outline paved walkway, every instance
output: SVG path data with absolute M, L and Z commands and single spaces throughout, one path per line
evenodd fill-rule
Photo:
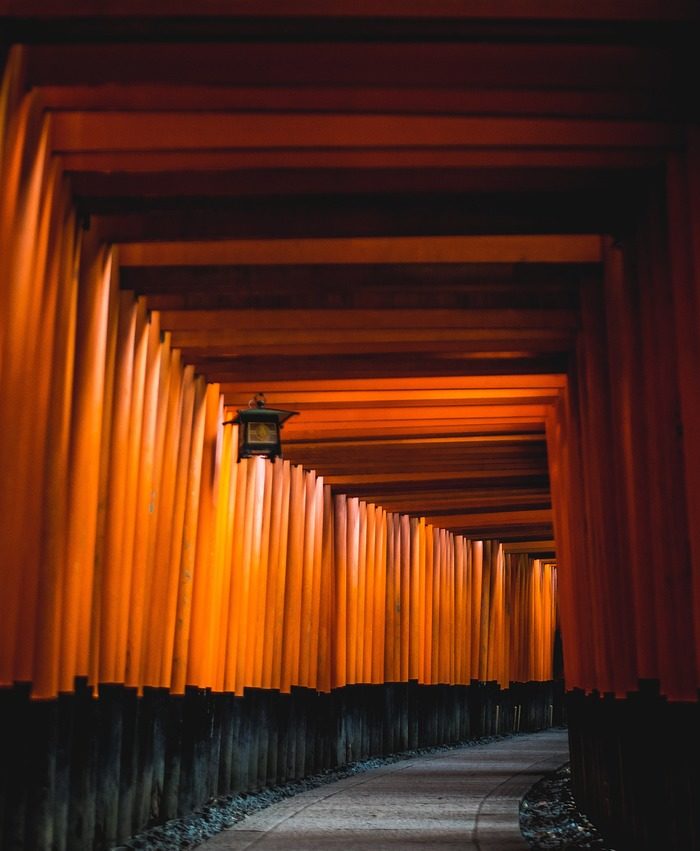
M 363 851 L 410 851 L 414 849 L 453 849 L 485 851 L 522 851 L 528 847 L 520 834 L 518 812 L 520 798 L 542 774 L 568 761 L 567 732 L 558 730 L 515 737 L 483 745 L 438 753 L 385 766 L 295 796 L 249 817 L 205 843 L 205 851 L 240 851 L 251 848 L 255 851 Z

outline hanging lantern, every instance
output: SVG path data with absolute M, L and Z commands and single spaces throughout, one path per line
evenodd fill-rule
M 262 456 L 271 459 L 282 456 L 280 431 L 285 421 L 299 412 L 274 409 L 265 407 L 265 394 L 259 393 L 250 401 L 248 409 L 239 409 L 235 418 L 223 424 L 233 423 L 239 425 L 239 459 L 255 456 Z

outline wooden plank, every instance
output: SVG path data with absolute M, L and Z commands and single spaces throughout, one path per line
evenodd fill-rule
M 543 553 L 548 551 L 555 552 L 555 542 L 553 538 L 548 540 L 521 542 L 515 543 L 504 544 L 504 550 L 507 554 L 528 553 Z
M 292 344 L 279 338 L 264 345 L 257 343 L 250 345 L 214 345 L 206 342 L 196 348 L 179 345 L 187 362 L 201 361 L 203 356 L 224 357 L 246 357 L 257 354 L 267 357 L 276 357 L 281 360 L 291 356 L 321 356 L 325 358 L 350 355 L 359 350 L 374 356 L 404 353 L 406 357 L 415 360 L 454 356 L 461 356 L 465 358 L 488 358 L 497 353 L 502 357 L 516 358 L 544 354 L 563 355 L 570 349 L 575 335 L 545 329 L 538 331 L 520 332 L 512 331 L 496 336 L 480 335 L 481 339 L 440 339 L 438 335 L 430 331 L 422 335 L 429 339 L 410 342 L 408 346 L 405 341 L 397 340 L 388 342 L 380 339 L 372 340 L 373 332 L 357 333 L 353 341 L 339 342 L 333 339 L 322 342 L 315 340 L 297 342 Z M 369 337 L 371 340 L 358 340 L 357 337 Z M 478 332 L 470 332 L 472 337 L 478 337 Z
M 384 408 L 377 405 L 363 409 L 361 416 L 357 416 L 356 420 L 369 427 L 376 425 L 398 429 L 399 434 L 406 421 L 431 426 L 437 421 L 443 424 L 453 421 L 456 426 L 460 421 L 473 420 L 486 424 L 492 420 L 508 421 L 516 429 L 521 421 L 543 422 L 548 409 L 547 404 L 521 404 L 505 403 L 503 404 L 480 404 L 456 406 L 396 407 Z M 320 428 L 324 423 L 336 427 L 347 424 L 348 414 L 344 409 L 306 410 L 303 415 L 304 429 Z M 292 432 L 292 425 L 290 421 L 288 429 Z
M 551 504 L 548 492 L 531 496 L 524 496 L 516 489 L 489 499 L 479 492 L 461 492 L 454 496 L 446 496 L 440 491 L 421 493 L 413 498 L 398 496 L 393 497 L 385 494 L 369 494 L 364 498 L 380 502 L 386 511 L 398 511 L 415 515 L 428 516 L 451 511 L 460 511 L 466 513 L 471 509 L 494 508 L 502 509 L 506 513 L 528 509 L 549 509 Z
M 480 470 L 461 470 L 449 469 L 437 471 L 428 471 L 360 473 L 354 475 L 340 474 L 324 474 L 326 483 L 341 487 L 351 485 L 364 486 L 368 484 L 375 484 L 422 481 L 466 480 L 475 479 L 482 480 L 513 479 L 513 471 L 496 469 Z M 533 475 L 542 474 L 543 470 L 538 470 Z M 523 477 L 528 474 L 522 473 Z
M 540 436 L 542 425 L 542 417 L 505 417 L 501 419 L 494 416 L 487 418 L 480 417 L 458 418 L 446 420 L 421 419 L 418 423 L 390 421 L 386 424 L 380 421 L 363 423 L 363 433 L 367 435 L 369 440 L 406 440 L 410 442 L 414 440 L 432 440 L 442 436 L 459 438 L 466 435 L 482 435 L 486 432 L 503 434 L 504 436 L 519 435 L 523 429 L 530 429 L 534 435 Z M 357 428 L 341 423 L 319 423 L 292 430 L 291 425 L 286 428 L 283 437 L 285 446 L 289 445 L 309 443 L 328 443 L 334 441 L 355 440 L 357 436 Z
M 120 279 L 124 288 L 151 295 L 149 303 L 158 309 L 228 309 L 232 310 L 285 309 L 398 309 L 577 308 L 582 271 L 591 276 L 592 266 L 532 262 L 525 265 L 503 262 L 479 263 L 466 262 L 444 263 L 340 263 L 272 266 L 249 265 L 145 266 L 121 266 Z M 375 194 L 350 201 L 335 197 L 335 205 L 310 198 L 303 209 L 291 199 L 281 198 L 273 209 L 268 202 L 251 200 L 245 205 L 249 224 L 253 222 L 255 232 L 241 230 L 244 219 L 234 220 L 231 208 L 217 208 L 222 229 L 219 238 L 271 239 L 275 234 L 263 226 L 283 214 L 299 221 L 296 231 L 276 235 L 275 240 L 305 237 L 332 238 L 322 227 L 330 215 L 353 220 L 335 238 L 401 236 L 395 225 L 400 222 L 413 229 L 403 235 L 415 237 L 417 228 L 434 236 L 454 236 L 454 229 L 469 233 L 468 205 L 457 206 L 452 195 L 424 195 L 420 208 L 413 198 L 407 198 L 401 207 L 389 197 Z M 156 224 L 135 213 L 136 219 L 154 239 L 164 240 Z M 503 200 L 520 214 L 526 212 L 526 199 L 508 194 Z M 170 209 L 166 224 L 175 231 L 169 242 L 178 241 L 177 215 Z M 199 215 L 208 215 L 201 209 L 187 239 L 197 239 Z M 512 233 L 537 233 L 533 226 L 526 232 L 520 227 Z M 108 216 L 99 216 L 100 228 L 108 224 Z M 171 298 L 172 306 L 157 300 Z M 133 237 L 120 242 L 144 241 Z
M 485 203 L 481 194 L 466 198 L 460 193 L 421 191 L 405 196 L 395 191 L 366 192 L 355 195 L 334 194 L 327 184 L 323 192 L 301 197 L 275 195 L 274 200 L 252 197 L 234 204 L 184 197 L 178 203 L 174 197 L 167 205 L 153 199 L 134 197 L 107 199 L 100 205 L 95 198 L 90 205 L 101 238 L 115 244 L 142 243 L 146 240 L 166 242 L 203 240 L 317 237 L 321 238 L 395 236 L 475 234 L 597 234 L 613 230 L 620 217 L 630 213 L 634 204 L 634 186 L 610 173 L 609 183 L 623 187 L 612 198 L 602 186 L 552 189 L 543 193 L 536 186 L 511 192 L 508 186 L 498 186 L 498 203 Z M 304 292 L 294 290 L 292 307 L 304 298 Z M 609 201 L 603 209 L 600 204 L 601 192 Z M 491 262 L 501 263 L 494 254 Z M 208 266 L 204 259 L 196 265 Z
M 193 3 L 178 10 L 178 14 L 188 16 L 220 17 L 224 16 L 269 18 L 293 16 L 320 18 L 338 16 L 345 19 L 375 17 L 376 9 L 371 0 L 300 0 L 257 0 L 253 3 L 248 0 L 209 0 L 205 5 Z M 536 0 L 528 6 L 528 18 L 538 20 L 678 20 L 696 20 L 698 15 L 695 4 L 686 0 L 672 0 L 661 7 L 653 0 L 594 0 L 584 8 L 572 0 L 566 0 L 557 7 L 555 15 L 550 2 Z M 68 7 L 50 0 L 1 0 L 0 13 L 9 17 L 70 18 L 85 16 L 107 19 L 132 14 L 168 17 L 174 12 L 166 0 L 147 0 L 143 2 L 124 0 L 106 9 L 98 0 L 77 0 Z M 391 19 L 414 18 L 482 19 L 521 20 L 523 12 L 522 5 L 516 0 L 505 0 L 495 10 L 487 0 L 470 0 L 466 3 L 459 0 L 439 0 L 427 7 L 418 0 L 388 0 L 381 14 Z
M 296 408 L 299 412 L 341 409 L 348 411 L 350 421 L 357 415 L 353 412 L 375 407 L 380 404 L 389 408 L 393 404 L 415 408 L 435 407 L 435 405 L 466 407 L 477 404 L 544 404 L 555 401 L 558 396 L 557 389 L 541 388 L 535 388 L 467 390 L 457 391 L 448 391 L 396 392 L 388 391 L 324 394 L 277 394 L 266 402 L 269 407 Z M 249 402 L 242 393 L 232 397 L 227 395 L 227 404 L 237 408 L 247 408 Z
M 595 263 L 601 260 L 600 240 L 596 235 L 571 234 L 563 235 L 483 236 L 359 237 L 348 239 L 249 239 L 188 242 L 127 242 L 120 246 L 120 264 L 126 267 L 135 266 L 249 264 L 256 265 L 332 264 L 461 263 L 516 263 L 525 262 L 548 263 Z
M 339 310 L 316 310 L 310 309 L 196 310 L 160 311 L 160 321 L 163 329 L 175 332 L 187 331 L 224 330 L 246 332 L 265 329 L 286 334 L 302 330 L 335 330 L 360 329 L 369 326 L 388 330 L 419 328 L 463 329 L 501 329 L 505 328 L 556 327 L 575 329 L 579 325 L 576 312 L 572 310 L 492 309 L 475 309 L 455 310 L 451 309 L 409 310 L 405 309 L 381 310 L 363 310 L 343 308 Z
M 610 188 L 611 180 L 627 187 L 628 179 L 620 169 L 632 169 L 663 164 L 663 151 L 655 148 L 625 157 L 625 149 L 598 151 L 595 163 L 570 163 L 565 151 L 552 150 L 545 165 L 545 151 L 534 152 L 529 149 L 519 162 L 515 154 L 510 154 L 510 162 L 481 150 L 462 166 L 454 165 L 455 153 L 431 149 L 429 157 L 410 157 L 405 151 L 401 159 L 408 163 L 402 168 L 376 162 L 376 151 L 314 156 L 308 153 L 303 164 L 295 165 L 295 152 L 283 153 L 275 163 L 273 154 L 267 154 L 268 167 L 247 167 L 223 172 L 203 170 L 196 164 L 188 171 L 164 171 L 161 164 L 152 172 L 123 173 L 110 170 L 106 173 L 71 173 L 74 191 L 88 208 L 99 210 L 128 205 L 148 206 L 155 200 L 180 208 L 187 200 L 200 205 L 202 198 L 229 205 L 233 199 L 264 200 L 276 194 L 289 198 L 332 193 L 334 197 L 352 199 L 362 194 L 401 193 L 407 195 L 446 194 L 451 197 L 492 192 L 528 193 L 604 192 Z M 412 160 L 424 160 L 411 168 Z
M 361 112 L 384 111 L 454 114 L 555 114 L 561 116 L 590 115 L 637 118 L 651 114 L 658 105 L 658 94 L 652 91 L 577 89 L 564 90 L 541 88 L 501 88 L 408 86 L 404 87 L 359 85 L 338 87 L 326 86 L 216 86 L 142 82 L 138 84 L 114 83 L 108 87 L 76 83 L 70 86 L 53 85 L 49 81 L 40 87 L 42 101 L 49 110 L 151 110 L 155 102 L 168 110 L 217 109 L 228 110 Z M 104 159 L 114 154 L 71 155 L 64 163 L 69 170 L 98 171 L 104 169 Z M 207 151 L 211 168 L 234 168 L 228 153 Z M 119 165 L 111 165 L 117 172 L 123 169 L 124 155 L 120 155 Z M 188 156 L 180 152 L 170 152 L 173 157 Z M 133 157 L 134 166 L 139 162 L 139 157 Z
M 180 331 L 172 332 L 173 345 L 187 351 L 206 349 L 213 355 L 240 353 L 280 354 L 295 353 L 351 354 L 357 349 L 374 353 L 407 351 L 412 352 L 456 352 L 467 351 L 492 352 L 501 350 L 540 351 L 566 351 L 572 344 L 574 334 L 565 329 L 553 328 L 543 322 L 541 326 L 532 326 L 525 328 L 462 328 L 446 330 L 442 328 L 410 328 L 390 329 L 369 327 L 346 329 L 288 329 L 281 333 L 274 329 Z
M 340 452 L 344 449 L 352 450 L 359 448 L 381 447 L 385 448 L 404 447 L 419 449 L 425 447 L 429 450 L 432 446 L 439 452 L 441 447 L 463 445 L 468 448 L 477 446 L 483 448 L 492 447 L 496 450 L 507 447 L 525 450 L 530 446 L 533 450 L 544 443 L 544 435 L 538 430 L 528 433 L 521 433 L 512 426 L 512 431 L 493 434 L 486 433 L 484 429 L 475 434 L 462 434 L 455 428 L 451 434 L 435 435 L 430 434 L 424 435 L 419 431 L 411 435 L 397 436 L 377 436 L 373 431 L 364 440 L 358 430 L 351 436 L 340 439 L 326 436 L 324 432 L 317 437 L 312 435 L 307 436 L 304 431 L 298 432 L 290 438 L 285 435 L 284 446 L 291 450 L 298 449 L 302 451 L 308 447 L 322 450 L 331 449 Z
M 480 528 L 487 528 L 491 526 L 502 526 L 506 527 L 511 523 L 515 525 L 528 523 L 543 524 L 552 522 L 552 509 L 528 509 L 519 511 L 501 512 L 479 512 L 460 514 L 432 514 L 426 515 L 426 520 L 443 528 L 463 528 L 476 525 Z
M 385 378 L 381 377 L 312 379 L 301 377 L 295 380 L 278 380 L 266 391 L 271 400 L 284 399 L 287 393 L 292 399 L 305 393 L 330 394 L 336 393 L 379 392 L 389 391 L 397 394 L 407 391 L 418 394 L 424 391 L 449 391 L 528 388 L 551 389 L 565 387 L 567 382 L 566 375 L 559 373 L 461 375 L 437 375 L 433 377 L 406 377 Z M 243 379 L 235 381 L 225 381 L 223 386 L 230 395 L 236 393 L 249 398 L 259 391 L 259 383 Z
M 412 185 L 416 191 L 439 190 L 446 192 L 486 190 L 489 186 L 500 185 L 508 178 L 508 188 L 535 188 L 556 182 L 559 190 L 565 187 L 579 188 L 586 179 L 596 181 L 601 170 L 637 169 L 657 165 L 663 160 L 663 150 L 655 148 L 558 148 L 544 147 L 522 148 L 370 148 L 356 149 L 310 149 L 203 151 L 112 151 L 63 152 L 57 156 L 85 198 L 138 196 L 138 187 L 155 196 L 174 198 L 185 196 L 226 197 L 268 195 L 273 181 L 288 194 L 309 193 L 325 184 L 338 194 L 356 194 L 363 191 L 391 191 L 401 185 Z
M 385 147 L 392 148 L 431 146 L 502 147 L 620 147 L 624 148 L 669 147 L 679 140 L 679 133 L 671 126 L 651 122 L 581 119 L 450 116 L 361 115 L 277 112 L 273 114 L 250 112 L 189 112 L 61 111 L 54 114 L 52 140 L 54 152 L 68 151 L 263 148 Z

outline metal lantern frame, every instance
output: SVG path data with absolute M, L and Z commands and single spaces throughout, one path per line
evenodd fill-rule
M 239 426 L 239 436 L 238 459 L 260 456 L 272 459 L 282 456 L 282 449 L 280 432 L 284 423 L 299 412 L 266 407 L 264 394 L 258 393 L 250 402 L 248 408 L 238 410 L 235 418 L 223 424 L 233 423 Z

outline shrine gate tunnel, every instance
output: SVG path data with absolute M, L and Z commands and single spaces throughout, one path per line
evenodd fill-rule
M 696 88 L 700 13 L 695 1 L 455 2 L 206 2 L 128 2 L 0 0 L 0 566 L 0 846 L 10 849 L 104 849 L 226 793 L 249 791 L 377 754 L 568 722 L 576 801 L 618 849 L 700 849 L 700 137 Z M 237 459 L 237 425 L 224 424 L 260 390 L 270 405 L 299 412 L 283 427 L 284 460 Z

